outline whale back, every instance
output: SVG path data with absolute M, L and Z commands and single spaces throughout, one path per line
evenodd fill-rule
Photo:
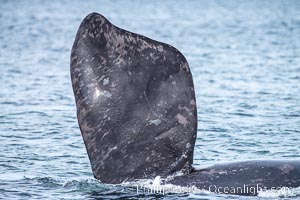
M 71 53 L 71 72 L 72 84 L 76 102 L 78 122 L 90 161 L 94 177 L 105 183 L 119 183 L 136 179 L 151 178 L 158 175 L 165 176 L 178 171 L 188 171 L 193 161 L 193 152 L 195 143 L 197 126 L 197 116 L 195 95 L 192 77 L 187 61 L 179 51 L 171 46 L 122 29 L 112 24 L 100 14 L 90 13 L 82 22 L 78 30 Z

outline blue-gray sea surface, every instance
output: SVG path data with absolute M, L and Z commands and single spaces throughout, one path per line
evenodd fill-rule
M 196 143 L 194 161 L 196 167 L 231 161 L 259 159 L 300 159 L 300 1 L 293 0 L 281 1 L 172 1 L 57 1 L 10 1 L 0 0 L 0 194 L 0 198 L 9 199 L 78 199 L 151 198 L 246 199 L 244 197 L 201 192 L 194 194 L 184 193 L 160 195 L 150 194 L 137 194 L 135 188 L 118 185 L 102 184 L 93 178 L 88 158 L 77 122 L 75 103 L 70 79 L 69 66 L 70 51 L 78 27 L 82 19 L 89 13 L 95 11 L 104 15 L 114 24 L 123 28 L 175 46 L 187 57 L 193 75 L 197 99 L 198 115 L 198 135 Z M 280 197 L 277 193 L 270 193 L 248 199 Z M 287 198 L 296 200 L 300 195 L 299 190 Z

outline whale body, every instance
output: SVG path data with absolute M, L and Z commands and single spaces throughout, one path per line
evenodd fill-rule
M 201 189 L 209 189 L 210 184 L 221 187 L 231 186 L 236 187 L 242 184 L 252 186 L 256 184 L 262 187 L 270 188 L 274 186 L 300 187 L 300 161 L 250 161 L 212 166 L 206 169 L 196 170 L 192 167 L 197 128 L 197 110 L 192 75 L 185 57 L 175 48 L 167 44 L 153 40 L 144 36 L 124 30 L 112 24 L 104 17 L 97 13 L 91 13 L 84 19 L 80 25 L 72 48 L 70 69 L 73 89 L 76 102 L 78 122 L 90 161 L 94 177 L 105 183 L 111 183 L 115 184 L 138 179 L 152 178 L 156 176 L 167 177 L 178 172 L 184 173 L 180 176 L 176 176 L 167 182 L 177 185 L 185 186 L 194 185 Z M 228 193 L 250 195 L 252 192 L 236 192 L 232 190 Z M 223 188 L 214 192 L 227 193 Z
M 287 195 L 292 193 L 292 189 L 300 186 L 300 164 L 299 160 L 288 160 L 284 161 L 280 160 L 255 160 L 251 161 L 247 161 L 227 163 L 215 165 L 205 168 L 196 170 L 189 174 L 180 176 L 176 176 L 167 183 L 170 183 L 186 187 L 195 186 L 199 189 L 203 189 L 212 192 L 228 194 L 249 195 L 257 195 L 260 191 L 273 190 L 280 190 L 285 191 Z

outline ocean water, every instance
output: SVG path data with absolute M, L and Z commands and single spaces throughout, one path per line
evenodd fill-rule
M 123 28 L 175 46 L 184 54 L 188 61 L 193 75 L 197 99 L 198 115 L 198 134 L 195 150 L 194 163 L 197 168 L 217 163 L 257 159 L 300 159 L 300 1 L 295 0 L 281 1 L 213 1 L 209 0 L 193 1 L 80 1 L 53 0 L 11 1 L 0 0 L 0 195 L 0 199 L 100 199 L 137 198 L 154 199 L 231 199 L 286 198 L 275 191 L 259 195 L 259 197 L 245 197 L 217 194 L 201 191 L 194 193 L 179 193 L 159 194 L 137 193 L 135 188 L 127 185 L 113 185 L 103 184 L 93 178 L 90 165 L 77 122 L 75 103 L 70 79 L 69 66 L 70 51 L 78 27 L 82 19 L 89 13 L 94 11 L 102 14 L 114 24 Z M 300 188 L 290 195 L 286 199 L 300 199 Z

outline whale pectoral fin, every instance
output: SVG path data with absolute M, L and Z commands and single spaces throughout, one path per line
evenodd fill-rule
M 164 176 L 190 166 L 193 160 L 193 150 L 195 145 L 197 121 L 196 103 L 192 77 L 187 61 L 179 51 L 170 45 L 155 41 L 144 36 L 126 31 L 113 25 L 100 14 L 92 13 L 85 18 L 79 28 L 73 46 L 71 56 L 71 72 L 72 84 L 76 101 L 78 121 L 86 147 L 95 177 L 106 183 L 119 183 L 125 180 L 154 177 L 158 175 Z

